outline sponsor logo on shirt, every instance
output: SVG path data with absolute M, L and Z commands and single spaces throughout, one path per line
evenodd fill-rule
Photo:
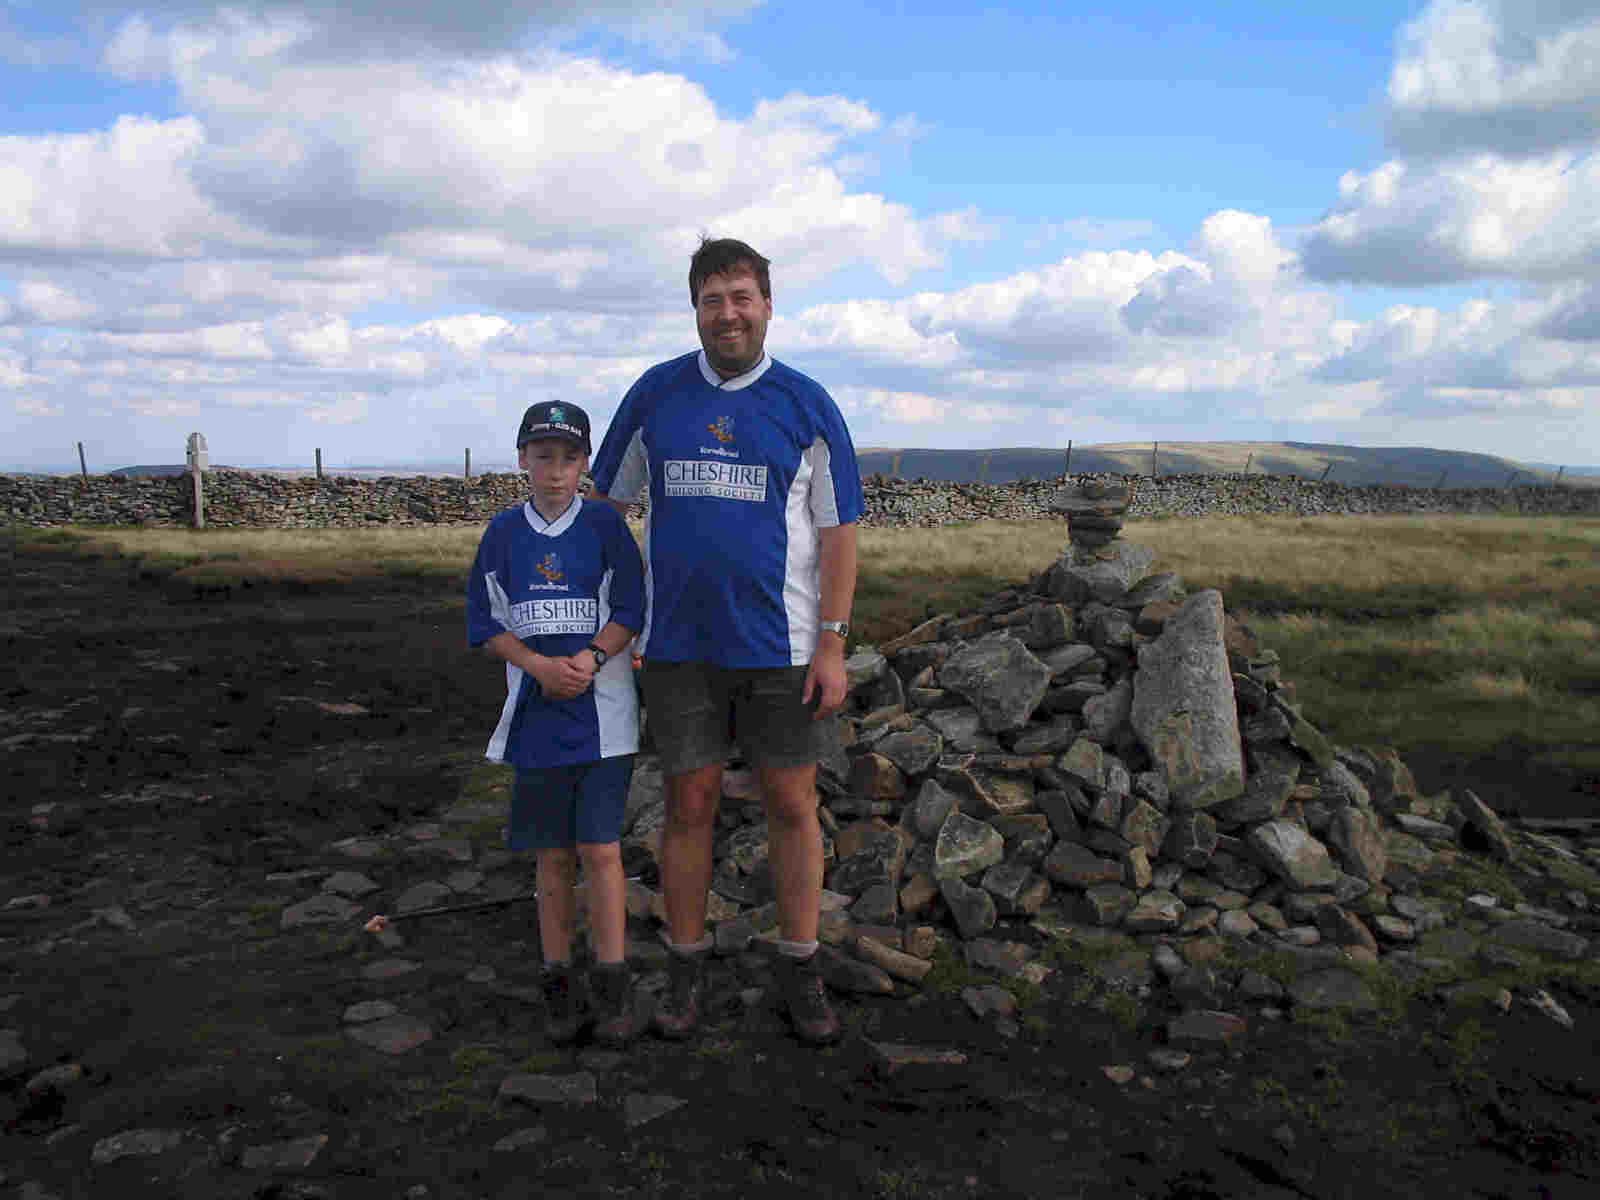
M 555 553 L 551 551 L 545 558 L 535 565 L 535 571 L 547 581 L 543 584 L 531 583 L 527 586 L 529 591 L 555 590 L 566 591 L 570 590 L 568 585 L 562 582 L 564 576 L 559 559 Z
M 666 496 L 706 496 L 754 502 L 763 502 L 767 495 L 768 468 L 763 465 L 750 465 L 704 460 L 667 460 L 664 464 L 664 490 Z
M 557 634 L 577 634 L 592 635 L 598 631 L 598 599 L 575 597 L 538 599 L 520 602 L 511 606 L 510 613 L 513 630 L 521 637 Z
M 698 448 L 700 453 L 729 458 L 739 458 L 738 451 L 729 447 L 729 443 L 734 442 L 733 423 L 731 416 L 724 415 L 706 427 L 720 445 L 716 447 L 702 446 Z

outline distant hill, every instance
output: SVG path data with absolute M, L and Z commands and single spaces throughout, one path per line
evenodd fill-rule
M 1241 473 L 1292 475 L 1352 485 L 1404 485 L 1430 487 L 1502 487 L 1514 479 L 1517 483 L 1554 482 L 1556 471 L 1496 456 L 1416 447 L 1365 447 L 1293 442 L 1171 442 L 1157 444 L 1154 467 L 1159 475 Z M 989 450 L 946 450 L 875 448 L 857 450 L 861 472 L 892 474 L 897 455 L 899 477 L 959 482 L 977 482 L 987 455 L 986 482 L 999 483 L 1061 475 L 1067 458 L 1064 449 L 1000 448 Z M 1072 473 L 1150 474 L 1153 468 L 1151 443 L 1117 443 L 1073 447 L 1069 464 Z M 1600 476 L 1583 476 L 1569 468 L 1562 480 L 1582 486 L 1600 484 Z
M 181 464 L 165 464 L 161 465 L 139 465 L 120 468 L 107 472 L 108 475 L 116 477 L 169 477 L 187 474 L 188 466 Z M 224 467 L 214 467 L 210 469 L 231 469 Z
M 1548 464 L 1519 462 L 1498 456 L 1415 447 L 1356 447 L 1333 444 L 1286 442 L 1174 442 L 1157 444 L 1154 468 L 1161 475 L 1238 473 L 1293 475 L 1351 485 L 1403 485 L 1452 488 L 1502 487 L 1512 480 L 1521 484 L 1554 482 L 1561 468 Z M 956 482 L 978 482 L 985 457 L 989 464 L 982 476 L 990 484 L 1060 476 L 1066 463 L 1066 451 L 1046 448 L 936 449 L 866 447 L 858 449 L 858 465 L 863 475 L 893 473 L 897 457 L 900 478 Z M 1072 473 L 1149 474 L 1153 468 L 1150 443 L 1112 443 L 1073 447 L 1070 463 Z M 370 478 L 381 475 L 459 475 L 461 465 L 423 464 L 410 466 L 327 467 L 327 474 Z M 124 466 L 108 474 L 129 477 L 182 476 L 188 468 L 180 464 Z M 1600 467 L 1566 467 L 1560 481 L 1575 486 L 1600 486 Z M 474 464 L 474 474 L 500 473 L 517 470 L 506 463 Z M 312 468 L 259 468 L 265 473 L 303 477 L 315 474 Z M 250 470 L 217 465 L 212 470 Z

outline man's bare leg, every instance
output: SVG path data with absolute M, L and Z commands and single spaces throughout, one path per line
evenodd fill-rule
M 841 1023 L 829 1003 L 817 953 L 820 899 L 823 876 L 823 858 L 815 788 L 816 765 L 796 768 L 762 768 L 761 778 L 768 816 L 770 852 L 779 912 L 778 975 L 791 1022 L 799 1038 L 813 1044 L 825 1044 L 838 1039 Z
M 823 875 L 823 854 L 815 788 L 816 766 L 812 764 L 800 767 L 761 767 L 759 774 L 769 825 L 769 842 L 781 936 L 786 942 L 816 942 Z
M 673 943 L 682 947 L 697 943 L 704 939 L 708 894 L 713 872 L 713 845 L 715 822 L 720 800 L 722 765 L 718 763 L 666 778 L 668 791 L 665 825 L 662 834 L 660 869 L 668 932 Z

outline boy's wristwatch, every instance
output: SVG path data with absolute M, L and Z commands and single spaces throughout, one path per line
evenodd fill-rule
M 849 631 L 849 623 L 845 621 L 820 621 L 819 626 L 819 631 L 827 631 L 836 633 L 842 639 L 846 639 Z
M 609 656 L 604 650 L 597 645 L 592 643 L 586 647 L 594 656 L 597 668 L 604 666 Z

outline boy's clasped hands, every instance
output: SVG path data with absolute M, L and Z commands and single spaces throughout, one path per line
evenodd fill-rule
M 586 648 L 568 656 L 539 656 L 531 671 L 545 696 L 560 700 L 572 699 L 584 693 L 591 686 L 597 669 L 593 655 Z

